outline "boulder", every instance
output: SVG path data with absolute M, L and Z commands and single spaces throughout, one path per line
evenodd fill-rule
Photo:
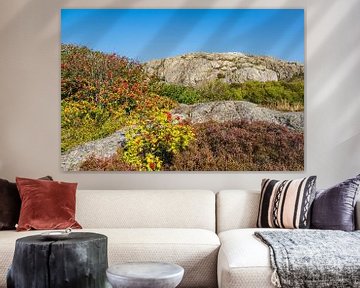
M 86 160 L 88 157 L 93 156 L 100 158 L 105 158 L 110 157 L 116 153 L 117 149 L 124 146 L 126 140 L 124 131 L 117 131 L 109 136 L 104 138 L 88 142 L 78 146 L 66 152 L 61 154 L 61 166 L 64 171 L 78 171 L 82 162 Z
M 180 118 L 188 120 L 192 123 L 201 123 L 209 121 L 224 122 L 237 120 L 260 121 L 265 121 L 285 126 L 296 131 L 303 131 L 304 121 L 304 112 L 283 112 L 262 107 L 252 103 L 244 101 L 214 101 L 212 102 L 202 103 L 191 105 L 182 104 L 171 111 L 174 116 L 179 116 Z
M 264 82 L 269 81 L 288 80 L 294 77 L 303 75 L 304 71 L 304 67 L 301 63 L 281 61 L 271 57 L 247 55 L 240 53 L 190 53 L 190 54 L 150 61 L 145 64 L 145 69 L 149 74 L 157 77 L 161 80 L 166 82 L 188 86 L 200 86 L 206 82 L 218 79 L 227 83 L 242 83 L 248 81 L 259 81 Z

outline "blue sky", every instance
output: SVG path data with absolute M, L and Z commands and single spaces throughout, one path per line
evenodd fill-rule
M 61 9 L 61 43 L 84 45 L 92 49 L 110 53 L 114 53 L 141 61 L 145 61 L 200 51 L 207 52 L 242 52 L 248 54 L 265 55 L 289 61 L 304 62 L 304 9 L 299 9 Z

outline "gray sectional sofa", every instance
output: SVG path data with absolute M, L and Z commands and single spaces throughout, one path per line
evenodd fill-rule
M 271 274 L 269 252 L 268 247 L 253 236 L 253 232 L 260 229 L 255 228 L 260 195 L 258 191 L 228 190 L 217 193 L 207 190 L 77 190 L 77 199 L 76 218 L 86 231 L 101 233 L 108 237 L 108 255 L 109 265 L 122 262 L 145 261 L 162 261 L 175 263 L 184 267 L 185 271 L 184 278 L 179 287 L 218 287 L 222 288 L 251 287 L 273 287 L 270 280 Z M 7 231 L 0 231 L 0 288 L 6 287 L 6 272 L 12 261 L 16 238 L 37 234 L 45 231 L 29 231 L 25 232 Z M 360 205 L 358 205 L 358 218 L 360 218 Z

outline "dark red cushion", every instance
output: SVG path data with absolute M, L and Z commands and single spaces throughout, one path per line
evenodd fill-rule
M 76 197 L 75 199 L 77 183 L 69 183 L 44 180 L 37 180 L 17 177 L 16 182 L 22 203 L 20 213 L 17 231 L 31 230 L 52 229 L 81 228 L 80 224 L 75 219 L 75 215 Z

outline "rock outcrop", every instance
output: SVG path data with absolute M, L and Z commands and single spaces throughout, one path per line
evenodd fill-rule
M 159 79 L 170 83 L 174 83 L 189 86 L 198 86 L 208 81 L 219 79 L 227 83 L 242 83 L 250 80 L 263 82 L 268 81 L 288 80 L 294 77 L 303 75 L 304 71 L 304 67 L 301 63 L 281 61 L 271 57 L 246 55 L 241 53 L 191 53 L 183 55 L 169 58 L 149 61 L 145 65 L 145 70 L 151 75 L 156 75 Z
M 189 120 L 193 123 L 201 123 L 209 121 L 224 122 L 237 120 L 260 121 L 265 121 L 285 126 L 296 131 L 303 131 L 304 121 L 304 112 L 282 112 L 258 106 L 258 105 L 244 101 L 213 101 L 215 102 L 202 103 L 191 105 L 182 104 L 171 112 L 180 118 Z
M 124 145 L 125 141 L 125 135 L 122 131 L 118 131 L 105 138 L 92 141 L 88 142 L 84 144 L 78 146 L 66 152 L 61 154 L 61 166 L 64 171 L 79 171 L 81 163 L 85 161 L 88 157 L 92 155 L 99 158 L 105 158 L 110 157 L 115 154 L 118 148 Z

